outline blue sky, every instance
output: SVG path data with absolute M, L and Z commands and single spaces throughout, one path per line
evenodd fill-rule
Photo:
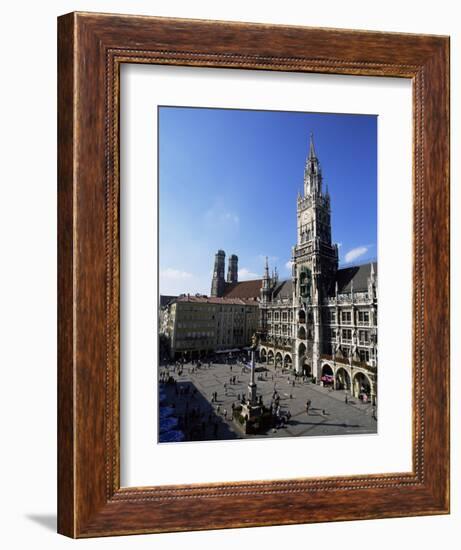
M 292 246 L 296 243 L 296 200 L 298 191 L 302 191 L 304 166 L 309 146 L 309 135 L 313 132 L 316 151 L 323 173 L 323 188 L 327 185 L 331 196 L 332 222 L 332 240 L 340 245 L 340 266 L 347 266 L 365 262 L 377 258 L 377 116 L 361 115 L 165 107 L 159 107 L 159 224 L 160 294 L 197 293 L 209 294 L 215 252 L 219 249 L 226 251 L 226 274 L 228 256 L 236 253 L 239 258 L 239 280 L 262 277 L 265 256 L 269 256 L 270 268 L 277 266 L 281 278 L 290 277 L 289 264 Z

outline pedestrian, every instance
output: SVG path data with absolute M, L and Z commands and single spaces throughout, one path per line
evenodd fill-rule
M 227 420 L 227 409 L 224 409 L 223 412 L 224 419 Z
M 327 414 L 325 409 L 322 409 L 322 415 L 324 416 L 328 415 Z
M 344 399 L 345 404 L 348 404 L 348 396 L 346 393 L 345 397 L 345 401 Z

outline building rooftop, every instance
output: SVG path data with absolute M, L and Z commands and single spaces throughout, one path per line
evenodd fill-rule
M 336 279 L 338 284 L 338 292 L 341 293 L 351 292 L 351 282 L 353 282 L 353 291 L 368 291 L 368 280 L 370 276 L 372 263 L 373 265 L 376 277 L 378 272 L 377 262 L 371 262 L 362 265 L 339 269 L 338 270 Z M 334 287 L 332 290 L 334 294 Z
M 292 299 L 292 295 L 293 289 L 292 280 L 290 279 L 288 280 L 284 280 L 279 282 L 274 290 L 273 295 L 274 300 L 282 299 L 283 300 L 288 299 Z
M 199 303 L 206 303 L 220 305 L 254 305 L 254 301 L 239 298 L 235 298 L 221 297 L 223 298 L 214 297 L 191 295 L 185 295 L 179 296 L 176 300 L 176 302 Z
M 160 299 L 159 304 L 160 302 L 160 308 L 162 308 L 166 307 L 166 306 L 177 298 L 177 296 L 164 295 L 160 295 Z
M 260 297 L 260 290 L 262 286 L 262 279 L 252 280 L 239 282 L 235 283 L 226 283 L 223 298 L 236 298 L 248 300 L 258 300 Z

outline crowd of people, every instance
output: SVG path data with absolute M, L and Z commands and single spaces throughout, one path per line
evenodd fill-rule
M 167 399 L 165 406 L 175 409 L 174 415 L 178 422 L 178 427 L 184 434 L 186 440 L 228 439 L 241 436 L 233 433 L 236 426 L 233 420 L 237 418 L 242 406 L 248 403 L 247 384 L 251 365 L 246 354 L 232 357 L 224 355 L 200 360 L 187 361 L 183 359 L 163 363 L 159 375 L 159 383 L 166 388 Z M 262 394 L 258 395 L 256 404 L 262 407 L 272 415 L 274 430 L 288 427 L 292 419 L 290 402 L 297 395 L 299 399 L 301 387 L 314 383 L 312 378 L 304 373 L 296 373 L 279 364 L 273 365 L 269 370 L 266 364 L 256 363 L 256 369 L 259 388 L 266 386 L 264 403 Z M 217 369 L 216 381 L 220 385 L 216 390 L 216 385 L 208 393 L 204 388 L 199 391 L 191 379 L 213 369 Z M 330 414 L 323 408 L 313 408 L 310 398 L 305 404 L 306 416 L 326 416 Z M 273 383 L 272 394 L 267 395 L 267 383 Z M 344 404 L 349 404 L 349 397 L 345 393 Z M 376 406 L 371 412 L 376 421 Z

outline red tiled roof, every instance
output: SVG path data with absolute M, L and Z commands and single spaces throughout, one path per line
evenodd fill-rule
M 255 299 L 259 299 L 260 295 L 260 290 L 262 286 L 262 279 L 252 280 L 239 282 L 235 283 L 227 283 L 225 288 L 223 298 L 239 298 L 247 300 Z
M 242 299 L 233 297 L 234 298 L 223 298 L 203 296 L 189 295 L 183 295 L 185 296 L 180 296 L 175 300 L 178 302 L 201 303 L 206 303 L 222 305 L 248 305 L 249 300 Z

